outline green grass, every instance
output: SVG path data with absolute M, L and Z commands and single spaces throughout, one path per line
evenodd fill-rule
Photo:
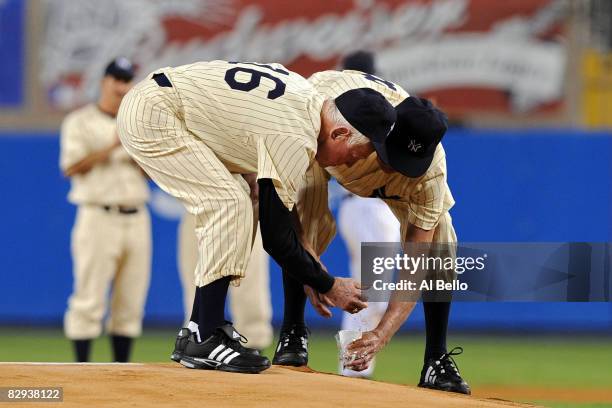
M 480 386 L 518 386 L 584 388 L 612 388 L 612 340 L 608 337 L 569 338 L 542 336 L 518 336 L 514 337 L 492 336 L 452 336 L 451 345 L 462 345 L 466 351 L 456 359 L 463 375 L 475 389 Z M 6 329 L 0 329 L 0 361 L 72 361 L 71 345 L 63 336 L 61 330 L 45 329 Z M 416 384 L 422 363 L 423 336 L 397 336 L 378 357 L 375 379 L 383 381 L 405 384 Z M 146 330 L 144 336 L 137 341 L 132 360 L 140 362 L 167 362 L 172 348 L 175 330 Z M 331 332 L 316 332 L 311 338 L 310 365 L 313 369 L 328 372 L 337 372 L 337 354 L 335 342 Z M 93 350 L 93 361 L 101 362 L 110 361 L 110 347 L 107 337 L 102 337 L 95 342 Z M 612 404 L 572 404 L 555 401 L 532 401 L 548 406 L 568 408 L 603 408 Z M 265 352 L 270 358 L 273 354 L 273 345 Z

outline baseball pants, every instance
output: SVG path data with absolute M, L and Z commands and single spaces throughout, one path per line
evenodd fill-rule
M 196 219 L 196 234 L 198 245 L 198 263 L 195 269 L 195 285 L 201 287 L 223 277 L 231 276 L 235 286 L 245 275 L 251 250 L 253 227 L 253 211 L 248 185 L 240 174 L 232 174 L 202 139 L 188 129 L 177 107 L 179 103 L 174 88 L 160 87 L 150 79 L 137 85 L 124 97 L 118 116 L 118 131 L 124 147 L 153 180 L 166 192 L 179 199 Z
M 105 326 L 108 333 L 135 338 L 141 334 L 145 302 L 150 280 L 151 260 L 151 229 L 149 212 L 145 206 L 140 207 L 136 214 L 121 214 L 113 210 L 108 211 L 97 205 L 80 205 L 78 210 L 71 238 L 71 249 L 73 261 L 74 286 L 64 318 L 64 328 L 66 336 L 72 340 L 96 338 L 101 334 L 110 291 L 110 312 Z
M 240 331 L 248 340 L 248 347 L 259 349 L 264 349 L 271 344 L 273 336 L 271 321 L 272 315 L 269 282 L 269 258 L 262 245 L 261 236 L 258 229 L 253 245 L 253 249 L 248 264 L 245 277 L 239 287 L 231 287 L 229 291 L 230 303 L 230 311 L 236 327 L 240 327 Z M 184 321 L 189 322 L 195 292 L 194 273 L 198 259 L 197 241 L 194 231 L 196 223 L 193 215 L 187 213 L 182 217 L 179 227 L 178 242 L 179 268 L 182 287 L 184 308 L 186 316 Z
M 357 281 L 361 280 L 361 242 L 399 242 L 400 225 L 396 218 L 384 202 L 375 198 L 364 198 L 356 196 L 350 196 L 342 201 L 340 205 L 338 219 L 339 232 L 345 243 L 349 252 L 351 277 Z M 370 302 L 367 308 L 355 314 L 343 313 L 342 326 L 343 330 L 369 331 L 375 328 L 386 310 L 387 302 Z M 375 361 L 372 361 L 368 369 L 358 372 L 340 367 L 339 370 L 342 375 L 348 376 L 371 377 L 374 371 Z M 354 222 L 357 218 L 360 222 Z

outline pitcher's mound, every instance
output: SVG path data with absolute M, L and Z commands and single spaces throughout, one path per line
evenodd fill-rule
M 63 387 L 64 394 L 62 408 L 103 406 L 116 408 L 168 406 L 177 407 L 205 406 L 210 407 L 287 407 L 291 408 L 310 407 L 439 407 L 443 408 L 462 407 L 490 407 L 527 406 L 505 401 L 480 399 L 454 394 L 421 389 L 414 387 L 364 380 L 347 378 L 331 374 L 318 373 L 307 369 L 293 369 L 275 366 L 258 375 L 238 374 L 204 370 L 191 370 L 176 364 L 61 364 L 39 363 L 6 363 L 0 365 L 0 387 Z M 50 408 L 54 404 L 43 403 L 44 407 Z

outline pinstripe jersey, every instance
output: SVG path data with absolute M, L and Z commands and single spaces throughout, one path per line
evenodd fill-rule
M 446 181 L 446 163 L 444 150 L 441 143 L 436 150 L 432 164 L 426 173 L 419 178 L 409 178 L 397 172 L 387 174 L 379 166 L 376 153 L 372 153 L 368 158 L 359 161 L 349 168 L 345 165 L 330 167 L 322 169 L 314 162 L 310 168 L 306 177 L 306 184 L 300 195 L 299 211 L 308 237 L 319 250 L 335 233 L 334 228 L 326 225 L 333 221 L 328 214 L 327 203 L 327 181 L 333 176 L 341 185 L 354 194 L 364 197 L 377 197 L 383 199 L 400 221 L 403 237 L 409 223 L 428 231 L 436 226 L 441 216 L 454 205 L 454 200 Z M 325 71 L 313 74 L 309 79 L 317 91 L 329 98 L 333 98 L 351 89 L 367 87 L 380 92 L 394 107 L 410 95 L 398 85 L 384 80 L 373 75 L 357 71 L 345 71 Z
M 260 179 L 271 178 L 278 195 L 288 209 L 292 209 L 310 162 L 314 161 L 321 124 L 321 112 L 325 98 L 316 91 L 309 81 L 278 64 L 234 63 L 223 61 L 212 61 L 159 69 L 132 88 L 123 100 L 117 118 L 120 139 L 127 151 L 163 190 L 180 200 L 196 218 L 196 234 L 198 242 L 198 262 L 195 273 L 195 284 L 200 287 L 228 275 L 236 282 L 245 275 L 251 250 L 254 217 L 249 187 L 241 174 L 257 173 Z
M 110 155 L 108 162 L 99 164 L 86 173 L 74 175 L 71 179 L 71 188 L 68 198 L 72 204 L 114 205 L 139 206 L 148 200 L 149 192 L 146 180 L 141 171 L 122 147 L 117 147 Z M 95 104 L 89 104 L 69 114 L 62 123 L 60 145 L 60 167 L 64 171 L 92 153 L 107 148 L 117 139 L 116 119 L 101 111 Z
M 306 79 L 278 64 L 235 63 L 223 61 L 210 61 L 159 70 L 168 76 L 178 95 L 178 107 L 188 129 L 206 143 L 231 173 L 258 173 L 258 178 L 272 178 L 280 198 L 290 210 L 294 205 L 299 187 L 310 162 L 314 159 L 321 122 L 320 115 L 324 99 Z

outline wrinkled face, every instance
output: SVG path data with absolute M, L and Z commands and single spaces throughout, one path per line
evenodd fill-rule
M 367 158 L 374 150 L 371 143 L 359 145 L 351 145 L 348 143 L 352 134 L 348 128 L 330 123 L 324 119 L 322 123 L 321 131 L 316 158 L 317 161 L 321 167 L 327 167 L 341 165 L 353 166 L 359 160 Z
M 358 161 L 367 158 L 374 150 L 374 146 L 370 143 L 359 145 L 350 145 L 348 142 L 351 136 L 350 130 L 344 127 L 339 127 L 330 132 L 324 139 L 323 143 L 319 144 L 316 157 L 317 161 L 323 167 L 337 166 L 344 164 L 350 167 Z

